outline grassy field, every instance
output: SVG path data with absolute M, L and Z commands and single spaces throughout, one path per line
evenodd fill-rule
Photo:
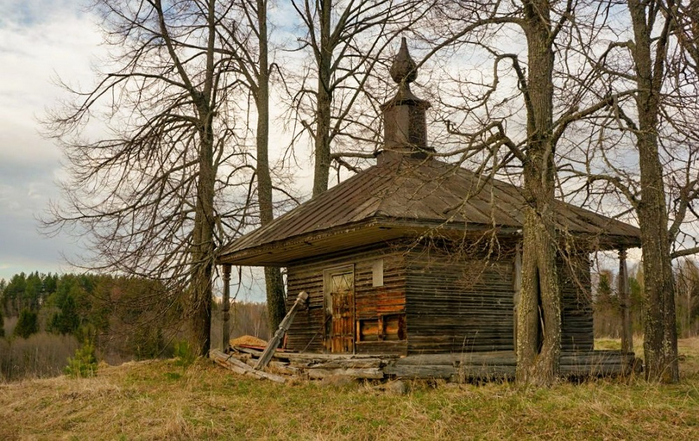
M 298 382 L 283 385 L 241 377 L 201 360 L 185 369 L 172 360 L 130 363 L 115 367 L 102 367 L 97 377 L 88 379 L 55 378 L 0 385 L 0 440 L 29 439 L 108 439 L 240 439 L 362 440 L 385 439 L 547 439 L 606 440 L 673 439 L 681 441 L 699 439 L 699 339 L 681 340 L 683 380 L 677 385 L 661 386 L 634 379 L 624 381 L 598 380 L 576 385 L 563 383 L 549 389 L 521 390 L 511 384 L 464 385 L 416 382 L 410 384 L 406 395 L 398 395 L 371 384 L 349 383 Z M 599 347 L 612 347 L 618 342 L 601 340 Z

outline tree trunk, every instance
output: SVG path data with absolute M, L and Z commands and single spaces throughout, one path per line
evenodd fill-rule
M 258 112 L 257 127 L 257 169 L 258 187 L 257 191 L 261 225 L 265 226 L 274 219 L 273 207 L 272 184 L 270 170 L 268 150 L 269 140 L 269 71 L 266 10 L 267 12 L 267 0 L 257 0 L 259 39 L 259 72 L 255 97 Z M 264 271 L 266 287 L 268 315 L 268 319 L 271 330 L 276 330 L 286 313 L 283 279 L 279 268 L 266 267 Z
M 550 35 L 549 11 L 547 1 L 525 2 L 525 23 L 524 28 L 528 43 L 528 62 L 529 70 L 524 92 L 528 107 L 527 133 L 529 141 L 524 169 L 524 192 L 528 202 L 523 229 L 522 286 L 517 318 L 517 381 L 524 384 L 549 385 L 558 377 L 561 342 L 561 310 L 556 261 L 557 249 L 553 207 L 554 193 L 554 146 L 551 140 L 553 120 L 553 88 L 552 77 L 554 57 Z
M 199 171 L 196 194 L 195 220 L 192 250 L 192 278 L 191 282 L 189 312 L 191 316 L 190 323 L 190 338 L 193 351 L 200 356 L 207 356 L 210 348 L 212 296 L 212 280 L 215 256 L 215 247 L 213 236 L 215 222 L 214 207 L 214 196 L 216 173 L 214 164 L 213 91 L 215 28 L 215 6 L 213 1 L 208 1 L 208 30 L 206 78 L 202 92 L 193 91 L 191 95 L 199 117 L 199 132 L 200 148 L 198 153 Z
M 214 263 L 214 245 L 213 238 L 214 216 L 213 203 L 214 195 L 215 175 L 213 163 L 213 138 L 211 122 L 212 117 L 208 116 L 208 122 L 200 134 L 201 138 L 199 157 L 200 168 L 197 186 L 197 197 L 195 219 L 195 230 L 192 257 L 192 275 L 190 291 L 190 302 L 188 306 L 190 315 L 190 342 L 195 353 L 202 356 L 207 356 L 210 346 L 212 293 L 211 283 Z
M 639 123 L 636 135 L 639 158 L 641 189 L 641 201 L 638 206 L 638 212 L 643 253 L 644 286 L 645 290 L 644 303 L 645 320 L 644 331 L 645 376 L 648 380 L 667 382 L 679 381 L 679 373 L 673 275 L 670 254 L 670 244 L 668 234 L 668 219 L 666 207 L 662 165 L 659 158 L 657 129 L 667 43 L 667 28 L 655 44 L 656 52 L 653 60 L 651 34 L 653 29 L 649 28 L 645 5 L 636 0 L 629 0 L 628 4 L 631 15 L 635 39 L 633 55 L 636 70 L 638 91 L 636 95 L 636 101 Z
M 322 0 L 320 15 L 320 45 L 317 57 L 318 72 L 316 121 L 315 144 L 315 157 L 313 191 L 314 197 L 326 191 L 328 186 L 331 150 L 330 152 L 330 134 L 332 93 L 330 89 L 332 65 L 331 67 L 333 49 L 330 41 L 332 0 Z

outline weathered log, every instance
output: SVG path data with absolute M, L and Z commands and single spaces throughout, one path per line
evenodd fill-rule
M 494 352 L 468 353 L 454 354 L 437 354 L 413 355 L 402 358 L 395 361 L 395 365 L 452 365 L 456 366 L 461 365 L 503 365 L 514 366 L 516 363 L 516 358 L 514 352 L 510 351 L 496 351 Z
M 284 362 L 272 361 L 268 364 L 267 369 L 273 373 L 288 375 L 297 377 L 303 375 L 303 370 Z
M 341 369 L 364 368 L 378 368 L 387 364 L 388 360 L 383 360 L 379 358 L 372 359 L 364 359 L 366 360 L 359 359 L 322 361 L 316 363 L 306 364 L 307 368 L 314 369 Z
M 560 364 L 584 364 L 607 363 L 611 362 L 620 363 L 627 359 L 633 360 L 634 355 L 633 353 L 625 354 L 619 351 L 591 351 L 587 352 L 563 352 L 560 358 Z
M 310 379 L 321 379 L 334 376 L 341 376 L 356 379 L 384 379 L 384 372 L 379 368 L 358 368 L 356 369 L 352 368 L 344 369 L 320 369 L 310 368 L 305 371 Z
M 398 356 L 382 355 L 378 356 L 375 354 L 333 354 L 311 353 L 281 352 L 276 352 L 273 358 L 299 362 L 304 362 L 318 363 L 339 360 L 368 360 L 375 359 L 378 357 L 386 359 L 394 359 Z
M 451 379 L 464 382 L 467 379 L 491 379 L 514 378 L 516 366 L 512 365 L 507 366 L 505 365 L 501 365 L 479 366 L 475 365 L 471 366 L 463 365 L 457 369 L 457 375 Z
M 236 352 L 238 352 L 248 354 L 256 358 L 259 358 L 263 353 L 263 351 L 258 350 L 250 348 L 248 348 L 237 346 L 233 346 L 231 349 Z
M 280 383 L 284 383 L 286 379 L 278 375 L 254 369 L 254 368 L 239 360 L 232 355 L 228 355 L 217 349 L 210 350 L 209 356 L 214 362 L 234 372 L 239 374 L 251 376 L 256 378 L 265 379 Z
M 603 365 L 594 365 L 590 366 L 578 365 L 560 365 L 560 373 L 565 376 L 579 376 L 583 377 L 592 376 L 610 376 L 629 375 L 631 372 L 631 367 L 627 365 L 617 364 L 607 364 Z
M 453 375 L 457 374 L 457 368 L 451 365 L 399 365 L 391 364 L 383 368 L 383 372 L 388 375 L 394 375 L 400 378 L 437 378 L 450 379 Z

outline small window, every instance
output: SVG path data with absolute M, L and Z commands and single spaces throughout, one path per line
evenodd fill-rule
M 383 259 L 379 259 L 381 260 L 374 261 L 372 265 L 372 287 L 381 287 L 384 285 L 383 274 Z

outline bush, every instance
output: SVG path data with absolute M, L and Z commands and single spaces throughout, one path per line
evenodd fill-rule
M 179 341 L 174 343 L 174 355 L 177 359 L 175 364 L 179 366 L 186 367 L 190 366 L 196 360 L 196 355 L 187 341 Z
M 132 350 L 137 360 L 152 359 L 163 356 L 166 350 L 166 346 L 163 334 L 161 328 L 148 328 L 144 326 L 138 326 L 133 335 L 131 341 Z
M 64 373 L 74 378 L 84 378 L 96 375 L 98 365 L 94 346 L 91 342 L 86 342 L 81 347 L 76 350 L 74 357 L 68 359 L 68 365 L 64 368 Z

